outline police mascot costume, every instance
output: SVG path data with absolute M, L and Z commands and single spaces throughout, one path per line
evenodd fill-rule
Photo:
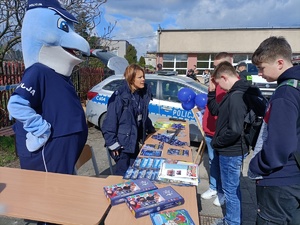
M 11 97 L 8 104 L 8 109 L 11 116 L 17 120 L 13 127 L 16 135 L 16 147 L 22 169 L 70 174 L 74 174 L 74 166 L 87 140 L 87 126 L 84 111 L 70 78 L 71 73 L 75 65 L 79 64 L 81 61 L 75 54 L 77 51 L 88 56 L 90 51 L 88 42 L 75 32 L 73 26 L 77 21 L 74 16 L 64 9 L 57 0 L 29 0 L 22 27 L 21 38 L 23 55 L 25 66 L 25 71 L 20 84 Z

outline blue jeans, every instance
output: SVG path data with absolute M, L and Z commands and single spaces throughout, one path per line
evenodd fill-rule
M 221 181 L 220 172 L 219 161 L 219 157 L 216 151 L 212 148 L 211 143 L 212 137 L 210 136 L 205 136 L 206 143 L 208 151 L 209 163 L 209 188 L 213 190 L 217 190 L 218 193 L 223 193 Z
M 241 202 L 240 179 L 241 170 L 242 162 L 242 156 L 232 156 L 234 157 L 219 155 L 219 159 L 221 175 L 221 180 L 226 202 L 226 213 L 224 219 L 227 224 L 232 225 L 240 225 L 242 220 Z

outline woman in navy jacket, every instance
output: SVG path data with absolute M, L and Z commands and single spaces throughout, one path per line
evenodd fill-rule
M 116 175 L 124 175 L 129 166 L 131 166 L 139 153 L 139 143 L 143 144 L 147 133 L 151 133 L 156 132 L 148 115 L 148 107 L 149 103 L 152 98 L 151 90 L 145 82 L 145 76 L 144 71 L 140 66 L 133 64 L 127 67 L 124 74 L 125 79 L 121 87 L 116 90 L 110 98 L 108 104 L 107 116 L 103 123 L 102 130 L 106 145 L 110 151 L 110 155 L 116 161 Z

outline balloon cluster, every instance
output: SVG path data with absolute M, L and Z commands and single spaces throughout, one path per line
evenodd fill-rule
M 201 93 L 196 95 L 194 91 L 192 89 L 185 87 L 178 91 L 178 96 L 177 96 L 182 105 L 182 108 L 186 110 L 190 110 L 194 108 L 195 104 L 199 109 L 204 109 L 207 103 L 207 95 L 203 93 Z

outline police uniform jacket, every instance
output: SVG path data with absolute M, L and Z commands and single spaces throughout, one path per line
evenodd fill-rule
M 148 107 L 149 103 L 152 98 L 151 90 L 146 83 L 144 88 L 133 93 L 131 91 L 125 79 L 121 87 L 113 93 L 109 100 L 108 105 L 107 115 L 104 121 L 101 129 L 104 137 L 106 146 L 111 150 L 117 150 L 121 148 L 123 152 L 128 153 L 134 153 L 138 142 L 141 141 L 142 144 L 146 137 L 146 133 L 151 133 L 156 132 L 148 115 Z

